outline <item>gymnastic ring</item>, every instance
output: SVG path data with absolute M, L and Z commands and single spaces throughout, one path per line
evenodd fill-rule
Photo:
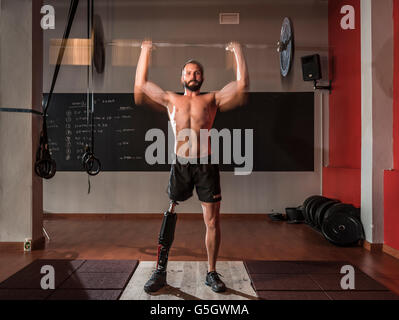
M 84 156 L 84 168 L 89 175 L 94 176 L 98 174 L 101 170 L 101 163 L 99 159 L 94 156 L 95 155 L 91 153 L 87 154 L 87 152 Z M 95 168 L 95 170 L 92 169 Z
M 93 155 L 93 153 L 89 151 L 86 151 L 82 157 L 82 160 L 81 158 L 83 168 L 86 169 L 86 163 L 89 158 Z
M 50 159 L 43 159 L 35 162 L 35 171 L 37 175 L 41 177 L 46 179 L 50 179 L 55 175 L 56 171 L 56 163 L 54 160 Z

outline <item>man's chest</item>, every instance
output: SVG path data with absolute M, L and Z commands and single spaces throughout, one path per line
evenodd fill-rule
M 199 98 L 195 99 L 189 99 L 181 98 L 176 100 L 169 108 L 170 117 L 177 121 L 185 121 L 189 120 L 194 121 L 208 121 L 214 118 L 216 111 L 216 106 L 208 99 L 203 99 Z

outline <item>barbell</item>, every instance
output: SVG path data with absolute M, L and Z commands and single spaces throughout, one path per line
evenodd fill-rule
M 307 45 L 309 46 L 294 46 L 294 36 L 292 30 L 292 25 L 289 18 L 284 18 L 281 29 L 280 38 L 275 44 L 267 43 L 245 43 L 240 45 L 246 49 L 265 50 L 276 50 L 279 54 L 281 76 L 285 77 L 288 75 L 292 62 L 294 49 L 296 50 L 309 51 L 326 51 L 328 48 L 317 46 Z M 104 42 L 104 33 L 102 21 L 99 15 L 94 15 L 91 42 L 93 63 L 96 71 L 99 74 L 103 73 L 105 68 L 105 47 L 109 46 L 117 48 L 140 48 L 142 44 L 142 41 L 126 39 L 120 40 L 120 39 L 109 42 Z M 157 48 L 206 48 L 227 49 L 228 44 L 220 43 L 176 43 L 165 41 L 154 41 L 153 45 Z
M 227 51 L 228 44 L 214 43 L 181 43 L 159 42 L 153 42 L 154 47 L 167 48 L 175 48 L 194 47 L 215 48 L 226 49 Z M 241 44 L 241 46 L 246 48 L 253 49 L 271 49 L 276 48 L 277 52 L 281 52 L 285 50 L 287 45 L 278 41 L 276 45 L 266 44 Z M 143 42 L 132 40 L 121 43 L 117 42 L 111 42 L 107 43 L 107 45 L 119 47 L 129 47 L 140 48 Z
M 279 39 L 275 45 L 271 44 L 242 44 L 241 46 L 248 49 L 263 49 L 261 50 L 275 49 L 279 54 L 281 76 L 285 77 L 288 75 L 292 62 L 294 46 L 294 40 L 291 20 L 287 16 L 283 21 Z M 159 42 L 153 42 L 153 46 L 161 48 L 181 48 L 192 47 L 228 49 L 228 45 L 219 43 L 181 43 Z M 119 47 L 127 47 L 140 48 L 142 44 L 140 41 L 130 40 L 122 43 L 113 41 L 107 44 L 107 45 Z M 102 37 L 103 33 L 101 20 L 99 20 L 97 24 L 94 25 L 94 41 L 97 37 L 97 42 L 104 43 Z M 96 50 L 94 52 L 94 61 L 99 60 L 104 62 L 104 50 Z M 98 69 L 96 68 L 99 73 Z

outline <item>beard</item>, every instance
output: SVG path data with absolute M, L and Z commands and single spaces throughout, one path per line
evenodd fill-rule
M 193 92 L 200 90 L 200 89 L 202 85 L 203 81 L 199 81 L 193 80 L 188 83 L 186 82 L 184 82 L 183 87 Z

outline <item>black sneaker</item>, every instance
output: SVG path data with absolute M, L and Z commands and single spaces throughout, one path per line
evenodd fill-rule
M 211 271 L 213 272 L 208 272 L 206 277 L 205 284 L 211 287 L 211 289 L 215 292 L 224 292 L 226 289 L 226 287 L 222 280 L 220 280 L 219 275 L 216 271 Z
M 148 293 L 156 292 L 157 291 L 166 285 L 166 271 L 163 271 L 155 270 L 150 278 L 146 283 L 144 286 L 144 291 Z

